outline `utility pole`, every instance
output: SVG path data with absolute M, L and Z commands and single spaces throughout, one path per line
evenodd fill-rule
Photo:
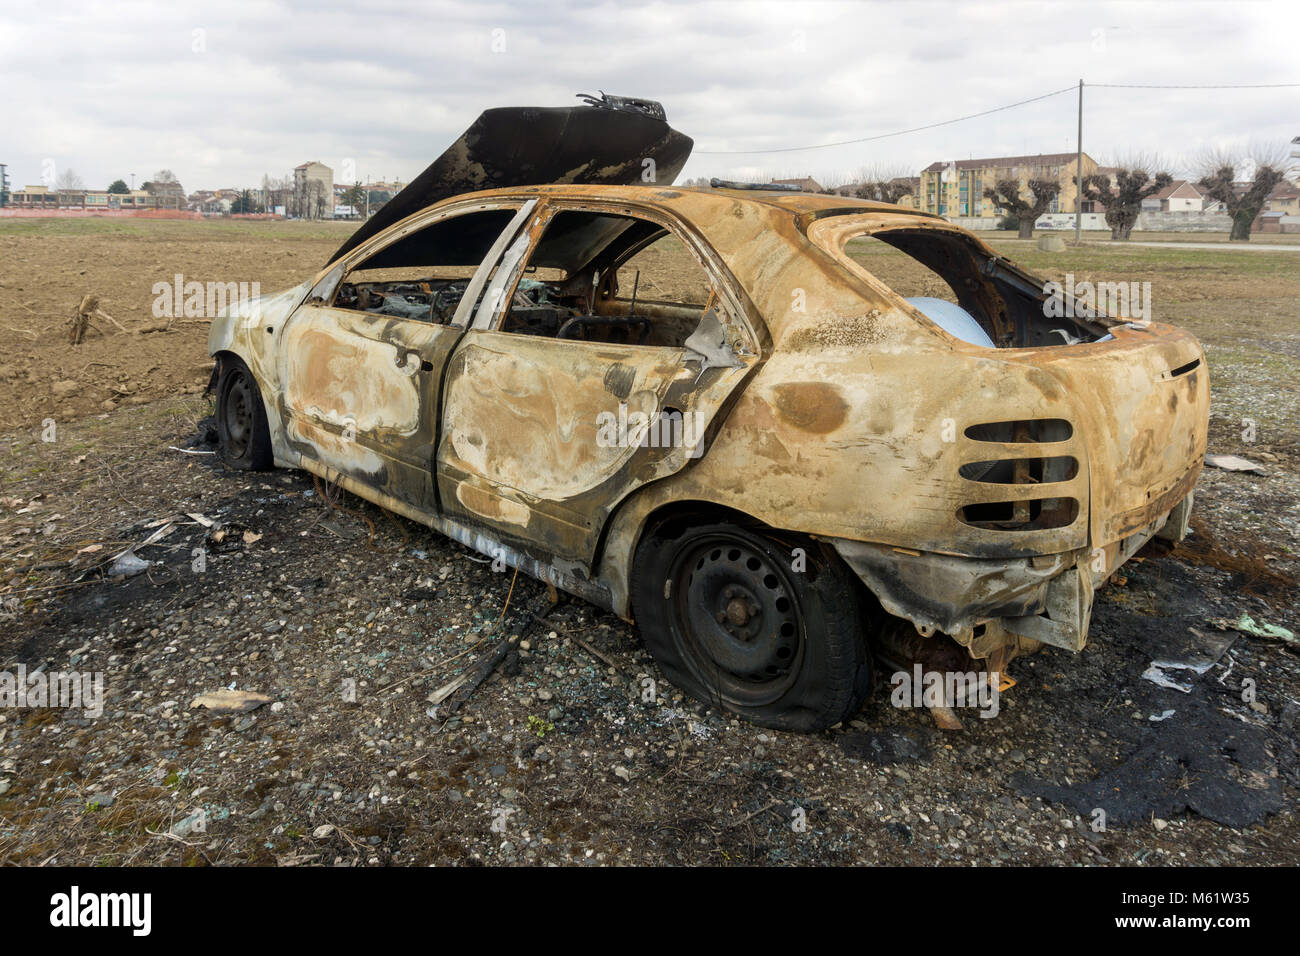
M 135 190 L 134 182 L 135 178 L 135 174 L 131 172 L 131 189 L 133 193 Z
M 1079 85 L 1077 142 L 1076 177 L 1076 226 L 1075 231 L 1076 247 L 1081 241 L 1081 210 L 1083 198 L 1083 190 L 1084 180 L 1082 168 L 1082 114 L 1084 81 L 1080 78 Z

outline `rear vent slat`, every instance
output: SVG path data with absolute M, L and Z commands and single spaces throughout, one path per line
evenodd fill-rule
M 1060 417 L 978 423 L 966 427 L 963 435 L 973 443 L 962 454 L 968 460 L 959 466 L 957 475 L 968 483 L 961 494 L 967 503 L 958 508 L 957 517 L 965 525 L 982 530 L 1021 532 L 1063 528 L 1074 524 L 1080 515 L 1081 469 L 1072 423 Z
M 963 506 L 958 512 L 958 519 L 966 525 L 983 530 L 1009 531 L 1018 532 L 1063 528 L 1073 524 L 1079 514 L 1079 501 L 1073 498 L 1039 498 L 1019 501 L 988 502 Z
M 1034 484 L 1069 481 L 1078 475 L 1078 460 L 1071 455 L 1045 458 L 1023 458 L 975 461 L 960 466 L 959 473 L 962 478 L 973 481 L 995 484 Z
M 1058 442 L 1067 440 L 1073 436 L 1073 427 L 1070 422 L 1062 419 L 1034 419 L 1028 420 L 981 423 L 968 426 L 964 431 L 965 437 L 975 441 L 988 442 Z

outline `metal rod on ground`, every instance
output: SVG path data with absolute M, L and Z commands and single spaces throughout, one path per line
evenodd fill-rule
M 463 706 L 478 688 L 505 659 L 512 649 L 537 626 L 538 615 L 534 609 L 526 606 L 517 612 L 516 621 L 522 624 L 517 635 L 503 638 L 482 658 L 471 668 L 466 679 L 438 708 L 437 717 L 445 722 Z M 498 620 L 497 627 L 501 626 L 509 609 L 509 602 L 515 585 L 512 577 L 511 590 L 501 616 Z M 533 599 L 534 605 L 540 608 L 543 601 L 547 601 L 547 594 L 544 592 Z M 519 568 L 515 567 L 515 579 Z

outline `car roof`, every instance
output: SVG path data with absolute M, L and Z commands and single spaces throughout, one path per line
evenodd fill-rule
M 831 194 L 818 194 L 780 190 L 709 188 L 685 186 L 565 184 L 542 185 L 506 188 L 461 194 L 445 201 L 454 201 L 548 196 L 556 198 L 648 203 L 670 209 L 689 221 L 717 210 L 721 206 L 746 205 L 813 220 L 827 215 L 883 212 L 912 216 L 929 220 L 942 218 L 932 214 L 892 204 Z

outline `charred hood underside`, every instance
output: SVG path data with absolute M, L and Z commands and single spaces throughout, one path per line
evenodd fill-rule
M 478 190 L 559 183 L 626 185 L 647 181 L 670 186 L 689 156 L 694 141 L 668 126 L 660 105 L 651 101 L 603 96 L 586 98 L 593 105 L 555 108 L 509 107 L 486 110 L 443 154 L 354 233 L 332 256 L 330 262 L 406 217 L 450 196 Z

